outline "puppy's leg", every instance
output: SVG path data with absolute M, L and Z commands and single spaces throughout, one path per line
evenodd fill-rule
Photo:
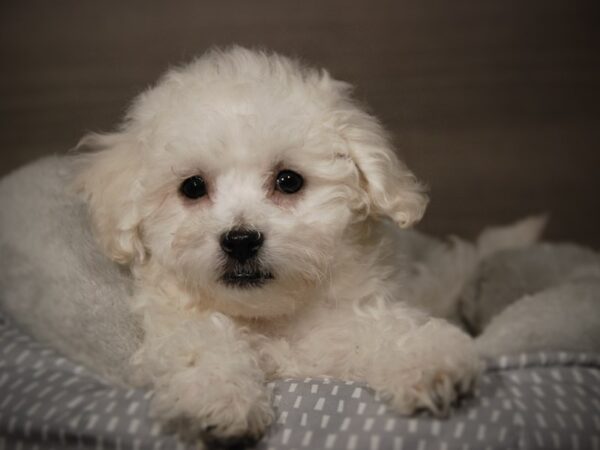
M 297 342 L 296 349 L 302 373 L 309 376 L 328 375 L 345 379 L 363 380 L 376 390 L 401 414 L 410 414 L 420 409 L 427 409 L 437 415 L 445 415 L 454 401 L 471 389 L 480 371 L 480 362 L 477 356 L 472 339 L 457 328 L 444 320 L 428 317 L 418 311 L 401 304 L 392 304 L 382 301 L 358 306 L 327 309 L 313 316 L 311 324 L 305 328 L 311 331 Z
M 274 417 L 268 393 L 264 385 L 264 376 L 248 343 L 246 332 L 235 324 L 230 318 L 218 313 L 202 313 L 192 310 L 179 310 L 163 307 L 144 310 L 145 337 L 143 345 L 134 357 L 137 374 L 150 383 L 154 390 L 152 405 L 154 415 L 185 438 L 196 439 L 200 437 L 221 442 L 234 441 L 241 438 L 258 439 Z

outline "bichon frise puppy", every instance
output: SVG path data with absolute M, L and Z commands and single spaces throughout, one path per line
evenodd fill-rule
M 152 385 L 154 413 L 165 423 L 178 423 L 220 439 L 242 436 L 259 436 L 273 419 L 273 411 L 264 381 L 279 377 L 330 377 L 366 381 L 400 413 L 409 414 L 423 408 L 442 415 L 459 395 L 470 388 L 480 366 L 470 338 L 455 327 L 408 306 L 394 247 L 394 233 L 385 218 L 404 228 L 421 219 L 428 200 L 414 175 L 398 160 L 380 124 L 351 99 L 349 85 L 331 78 L 326 71 L 311 69 L 287 57 L 235 47 L 225 51 L 212 51 L 188 65 L 170 70 L 157 85 L 137 98 L 118 132 L 87 136 L 81 144 L 94 150 L 81 156 L 83 165 L 77 182 L 86 198 L 97 239 L 108 256 L 130 267 L 136 284 L 132 308 L 142 318 L 144 342 L 132 361 L 138 381 Z

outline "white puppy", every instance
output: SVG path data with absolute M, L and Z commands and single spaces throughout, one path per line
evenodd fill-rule
M 264 381 L 278 377 L 328 376 L 369 382 L 398 412 L 409 414 L 422 407 L 443 414 L 459 394 L 469 389 L 480 368 L 471 340 L 454 326 L 408 307 L 390 229 L 385 217 L 405 228 L 420 219 L 428 202 L 421 185 L 396 157 L 381 125 L 350 98 L 350 85 L 332 79 L 325 71 L 308 68 L 286 57 L 236 47 L 225 51 L 212 51 L 188 65 L 169 71 L 156 86 L 138 97 L 117 133 L 87 136 L 82 144 L 95 151 L 84 155 L 77 183 L 84 192 L 99 243 L 112 259 L 131 268 L 136 288 L 132 307 L 142 319 L 145 340 L 133 360 L 139 382 L 153 385 L 155 413 L 164 421 L 182 423 L 220 438 L 262 434 L 274 417 Z

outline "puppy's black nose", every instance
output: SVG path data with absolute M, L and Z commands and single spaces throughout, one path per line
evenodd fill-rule
M 225 233 L 221 236 L 220 243 L 222 250 L 227 254 L 238 261 L 243 262 L 254 257 L 258 252 L 264 241 L 263 234 L 255 230 L 243 229 L 234 229 Z

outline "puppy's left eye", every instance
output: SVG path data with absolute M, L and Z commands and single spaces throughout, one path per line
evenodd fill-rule
M 297 192 L 303 187 L 304 181 L 301 175 L 293 171 L 289 170 L 283 170 L 278 173 L 276 180 L 276 188 L 280 191 L 287 194 L 292 194 Z

